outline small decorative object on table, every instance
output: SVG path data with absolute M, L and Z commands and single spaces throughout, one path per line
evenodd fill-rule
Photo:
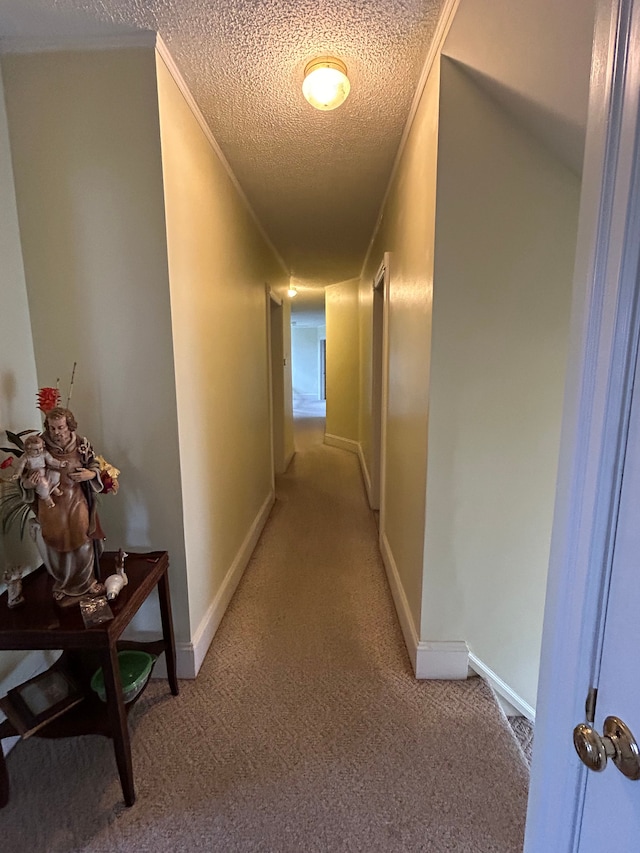
M 105 596 L 98 596 L 96 597 L 89 597 L 81 599 L 80 604 L 80 610 L 85 627 L 90 628 L 104 623 L 113 619 L 114 616 Z
M 124 561 L 128 554 L 123 549 L 119 549 L 115 562 L 116 568 L 116 573 L 109 576 L 105 581 L 106 597 L 108 601 L 114 600 L 118 595 L 124 586 L 128 585 L 128 579 L 124 570 Z
M 6 569 L 3 575 L 3 579 L 7 587 L 7 606 L 12 609 L 24 604 L 25 600 L 22 591 L 22 581 L 23 567 L 17 566 L 10 569 Z

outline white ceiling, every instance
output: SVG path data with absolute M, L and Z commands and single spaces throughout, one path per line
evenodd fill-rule
M 427 53 L 445 0 L 109 0 L 0 0 L 0 46 L 20 42 L 79 44 L 91 36 L 106 37 L 152 31 L 160 33 L 257 216 L 299 287 L 298 311 L 312 310 L 323 285 L 358 277 L 370 241 Z M 579 165 L 585 120 L 593 0 L 462 0 L 447 45 L 448 54 L 474 71 L 482 83 L 525 121 L 529 115 L 551 142 L 554 133 L 566 159 Z M 310 59 L 328 52 L 345 61 L 351 82 L 351 95 L 343 106 L 332 112 L 315 111 L 300 94 L 304 66 Z

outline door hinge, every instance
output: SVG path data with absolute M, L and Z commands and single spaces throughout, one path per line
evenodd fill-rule
M 598 691 L 596 687 L 591 686 L 588 692 L 585 704 L 586 721 L 591 724 L 594 724 L 595 720 L 595 711 Z

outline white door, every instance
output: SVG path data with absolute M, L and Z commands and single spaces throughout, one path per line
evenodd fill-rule
M 636 367 L 636 375 L 615 538 L 608 601 L 606 612 L 594 726 L 597 733 L 602 734 L 605 717 L 616 716 L 627 725 L 635 737 L 640 737 L 640 388 L 640 374 Z M 633 781 L 625 777 L 611 760 L 601 772 L 586 772 L 586 787 L 578 847 L 579 853 L 636 853 L 640 848 L 640 780 Z
M 573 747 L 573 727 L 586 721 L 585 702 L 590 687 L 598 688 L 594 727 L 601 735 L 604 718 L 617 716 L 640 738 L 640 379 L 636 379 L 640 320 L 640 0 L 598 0 L 574 287 L 571 341 L 546 605 L 525 847 L 525 853 L 628 853 L 640 850 L 640 782 L 625 779 L 611 761 L 600 774 L 585 768 Z

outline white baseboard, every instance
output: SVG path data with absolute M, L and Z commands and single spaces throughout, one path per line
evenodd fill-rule
M 532 722 L 535 722 L 535 709 L 524 700 L 514 691 L 489 667 L 480 660 L 477 656 L 470 652 L 469 655 L 469 665 L 473 671 L 484 678 L 488 681 L 497 694 L 504 699 L 520 714 L 524 716 Z
M 349 439 L 327 433 L 324 433 L 324 443 L 328 445 L 352 452 L 358 454 L 359 448 L 359 442 Z
M 372 499 L 372 483 L 361 444 L 358 442 L 357 452 L 360 464 L 361 471 L 369 504 L 371 507 Z
M 464 641 L 419 641 L 415 625 L 386 534 L 381 531 L 380 548 L 400 625 L 416 679 L 430 679 L 463 680 L 468 676 L 468 647 Z
M 252 554 L 275 501 L 275 496 L 272 491 L 267 497 L 246 536 L 215 597 L 194 634 L 191 643 L 178 643 L 176 647 L 177 667 L 178 678 L 192 679 L 196 677 L 215 634 Z M 158 675 L 162 675 L 162 667 L 159 668 Z
M 406 646 L 414 672 L 416 671 L 418 640 L 418 636 L 408 603 L 390 547 L 386 534 L 382 530 L 380 540 L 380 548 L 396 611 Z
M 284 464 L 284 469 L 282 473 L 286 473 L 296 453 L 295 449 L 292 449 L 288 455 L 285 459 Z
M 415 673 L 417 679 L 465 680 L 468 676 L 469 662 L 469 650 L 465 641 L 420 641 L 417 648 Z

